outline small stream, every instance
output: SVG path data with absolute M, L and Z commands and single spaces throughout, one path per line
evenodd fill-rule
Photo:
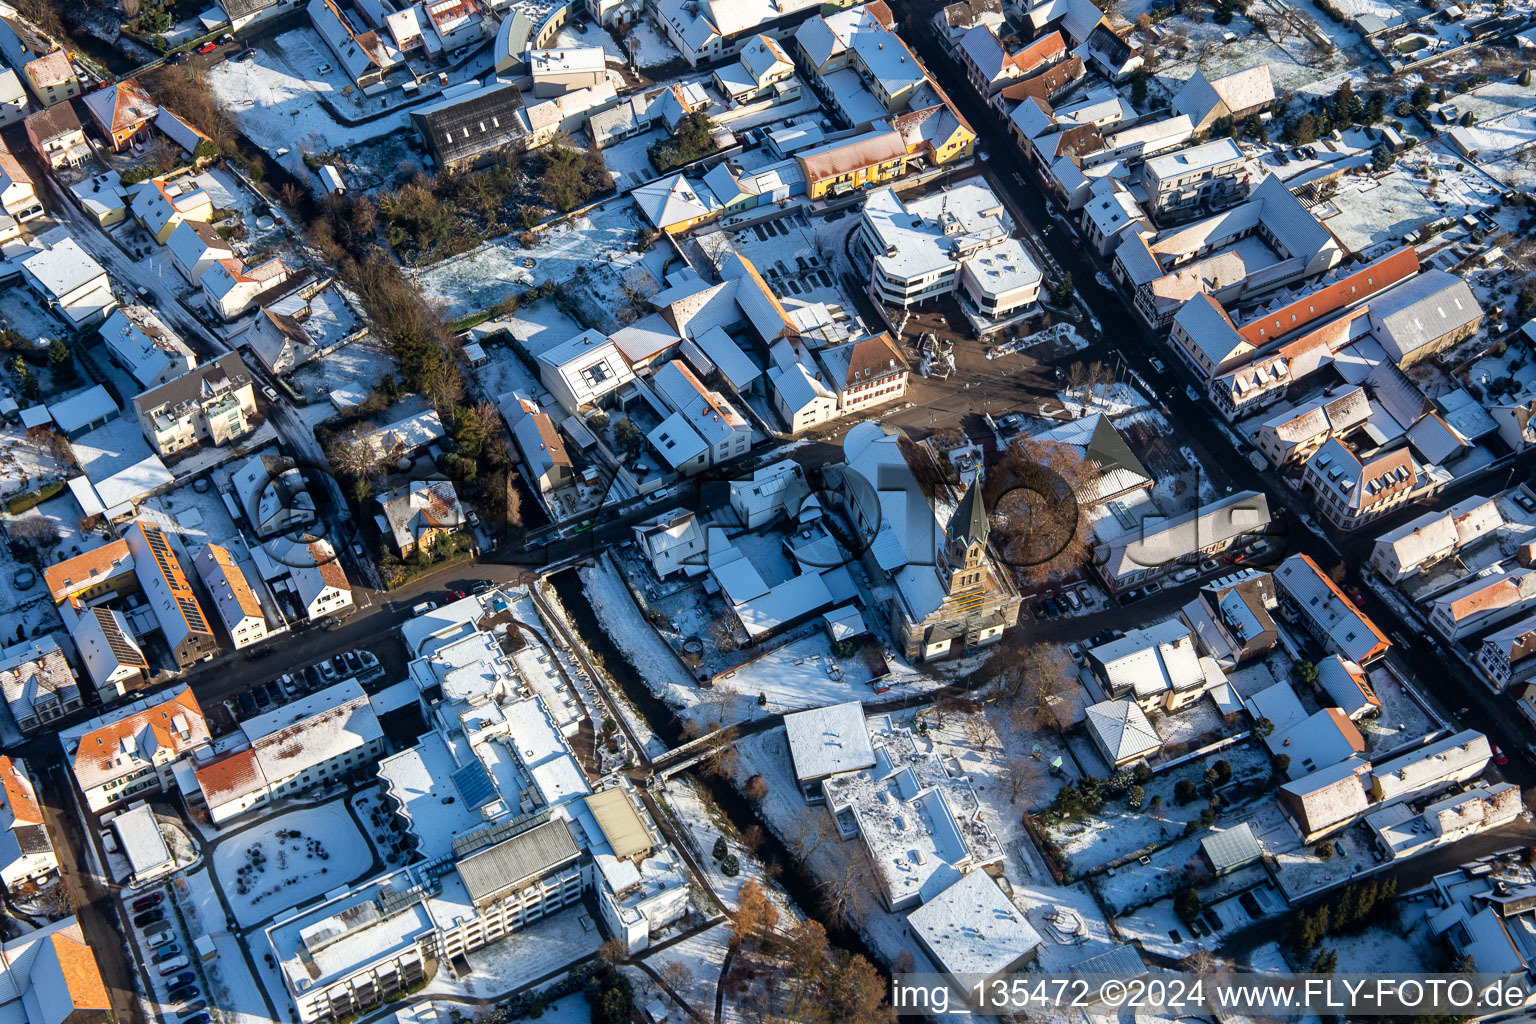
M 710 799 L 739 833 L 755 823 L 765 835 L 759 858 L 773 861 L 782 868 L 776 880 L 802 910 L 824 925 L 831 943 L 845 950 L 862 955 L 883 972 L 883 961 L 874 954 L 856 931 L 844 925 L 835 926 L 827 918 L 818 887 L 810 873 L 757 814 L 750 802 L 732 785 L 705 772 L 684 772 L 706 792 Z M 548 577 L 584 642 L 601 657 L 608 673 L 652 729 L 671 748 L 685 743 L 681 719 L 646 686 L 645 682 L 596 617 L 575 567 Z

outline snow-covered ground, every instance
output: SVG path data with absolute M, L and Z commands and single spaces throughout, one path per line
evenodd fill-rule
M 605 165 L 613 175 L 616 189 L 622 192 L 631 190 L 638 185 L 655 178 L 657 174 L 648 157 L 648 147 L 667 137 L 666 133 L 657 128 L 640 135 L 604 146 L 600 153 Z
M 375 854 L 340 799 L 321 806 L 303 808 L 274 816 L 219 842 L 213 854 L 213 867 L 220 889 L 242 929 L 273 917 L 326 892 L 353 883 L 371 869 Z M 265 857 L 258 867 L 254 858 Z
M 701 691 L 677 656 L 656 633 L 640 612 L 624 583 L 606 557 L 592 567 L 579 570 L 585 592 L 591 600 L 593 611 L 607 629 L 611 637 L 656 695 L 674 708 L 686 708 L 697 702 Z
M 544 299 L 523 307 L 509 316 L 492 319 L 470 331 L 475 338 L 507 333 L 535 358 L 581 332 L 582 326 L 562 311 L 552 299 Z
M 507 344 L 495 344 L 485 349 L 487 360 L 485 364 L 474 369 L 473 373 L 486 395 L 493 401 L 506 394 L 514 392 L 539 405 L 546 405 L 547 392 L 539 380 Z
M 464 978 L 455 978 L 440 966 L 437 974 L 424 991 L 427 996 L 451 994 L 482 997 L 491 997 L 520 988 L 595 953 L 604 936 L 584 905 L 577 905 L 513 933 L 503 940 L 468 955 L 471 972 Z
M 307 26 L 284 32 L 247 62 L 220 62 L 207 71 L 207 80 L 218 102 L 229 111 L 248 138 L 272 154 L 281 148 L 301 152 L 323 152 L 391 133 L 412 131 L 407 113 L 400 111 L 353 126 L 340 124 L 321 103 L 321 95 L 350 117 L 363 117 L 399 102 L 398 94 L 392 89 L 377 98 L 364 97 L 342 72 L 333 68 L 337 61 L 317 34 Z M 316 69 L 332 65 L 333 70 L 321 76 Z
M 682 59 L 682 55 L 664 34 L 647 19 L 642 19 L 633 28 L 625 42 L 633 64 L 639 68 L 653 67 Z
M 485 243 L 471 251 L 416 272 L 417 281 L 427 298 L 441 302 L 450 319 L 491 307 L 514 291 L 521 291 L 547 280 L 565 283 L 580 269 L 587 275 L 582 297 L 611 316 L 624 305 L 623 288 L 627 284 L 647 295 L 658 290 L 670 249 L 660 245 L 643 254 L 634 251 L 637 232 L 648 228 L 633 201 L 624 196 L 580 216 L 538 232 L 536 245 L 526 250 L 511 236 Z
M 208 934 L 214 941 L 219 955 L 203 967 L 212 987 L 209 1003 L 218 1006 L 230 1015 L 230 1024 L 266 1024 L 273 1018 L 262 990 L 277 1007 L 277 1020 L 289 1015 L 291 1005 L 282 986 L 258 981 L 252 974 L 246 955 L 259 962 L 261 958 L 257 949 L 247 947 L 242 937 L 227 930 L 225 906 L 218 897 L 210 872 L 203 866 L 175 881 L 177 899 L 194 932 Z
M 1086 388 L 1057 393 L 1057 398 L 1074 419 L 1097 412 L 1117 417 L 1149 406 L 1148 399 L 1129 383 L 1116 382 L 1108 385 L 1098 384 Z
M 730 942 L 731 931 L 729 923 L 722 923 L 681 941 L 666 949 L 646 956 L 645 962 L 659 974 L 667 963 L 679 962 L 687 966 L 692 976 L 689 983 L 675 990 L 688 1005 L 707 1019 L 712 1018 L 722 965 Z M 732 1001 L 727 997 L 726 1004 L 728 1009 Z
M 367 334 L 320 359 L 312 360 L 296 369 L 289 377 L 294 388 L 310 398 L 310 408 L 318 407 L 325 410 L 327 419 L 339 409 L 361 404 L 384 377 L 394 372 L 396 364 L 381 340 L 372 334 Z

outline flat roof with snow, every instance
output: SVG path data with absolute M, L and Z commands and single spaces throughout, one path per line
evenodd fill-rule
M 113 818 L 112 824 L 118 836 L 123 852 L 128 859 L 135 878 L 145 879 L 167 870 L 174 862 L 149 805 L 141 804 Z
M 1030 956 L 1043 941 L 1022 912 L 985 871 L 975 870 L 909 914 L 907 925 L 950 976 L 975 975 L 989 978 L 1008 970 Z
M 784 715 L 784 725 L 797 778 L 803 783 L 820 779 L 842 772 L 856 771 L 872 767 L 876 763 L 861 701 L 850 702 Z

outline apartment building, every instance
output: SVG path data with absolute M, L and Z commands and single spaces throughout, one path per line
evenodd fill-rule
M 1148 159 L 1142 166 L 1141 181 L 1148 197 L 1148 210 L 1159 222 L 1167 223 L 1217 211 L 1246 198 L 1251 173 L 1246 159 L 1234 140 L 1222 138 L 1201 145 Z
M 1407 447 L 1362 457 L 1337 437 L 1330 437 L 1307 462 L 1303 474 L 1303 487 L 1312 491 L 1315 506 L 1330 523 L 1342 531 L 1352 531 L 1386 515 L 1406 503 L 1426 497 L 1439 488 L 1439 480 L 1425 472 Z
M 201 443 L 219 446 L 244 436 L 255 429 L 256 404 L 253 380 L 237 353 L 227 353 L 134 398 L 134 406 L 141 429 L 155 451 L 164 458 Z
M 1536 621 L 1536 616 L 1532 616 L 1490 634 L 1484 638 L 1476 653 L 1476 661 L 1496 691 L 1502 691 L 1513 685 L 1526 682 L 1536 675 Z
M 133 556 L 137 577 L 165 640 L 179 668 L 185 669 L 199 661 L 211 658 L 218 650 L 218 642 L 180 564 L 170 539 L 159 524 L 139 518 L 130 525 L 124 537 Z
M 1276 467 L 1282 469 L 1309 460 L 1329 439 L 1342 438 L 1368 421 L 1371 414 L 1369 398 L 1364 388 L 1358 387 L 1338 389 L 1296 406 L 1274 414 L 1262 422 L 1255 436 L 1255 443 L 1260 452 Z
M 32 733 L 83 707 L 83 696 L 75 676 L 57 641 L 49 634 L 34 639 L 18 642 L 0 651 L 0 687 L 12 719 L 24 734 Z
M 241 568 L 237 564 L 227 547 L 207 543 L 195 556 L 194 563 L 236 650 L 262 642 L 268 635 L 266 619 L 260 602 Z
M 172 768 L 182 758 L 211 740 L 203 714 L 190 689 L 182 685 L 145 698 L 60 732 L 59 738 L 72 771 L 89 810 L 96 813 L 130 798 L 176 788 Z
M 1369 563 L 1370 568 L 1390 584 L 1395 584 L 1437 564 L 1468 545 L 1495 535 L 1506 525 L 1494 499 L 1474 495 L 1445 510 L 1428 512 L 1377 538 Z

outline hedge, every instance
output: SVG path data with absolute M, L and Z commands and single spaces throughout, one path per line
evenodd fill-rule
M 37 489 L 13 496 L 7 502 L 8 511 L 13 514 L 19 514 L 32 508 L 43 502 L 56 496 L 64 491 L 65 485 L 63 481 L 52 481 Z

